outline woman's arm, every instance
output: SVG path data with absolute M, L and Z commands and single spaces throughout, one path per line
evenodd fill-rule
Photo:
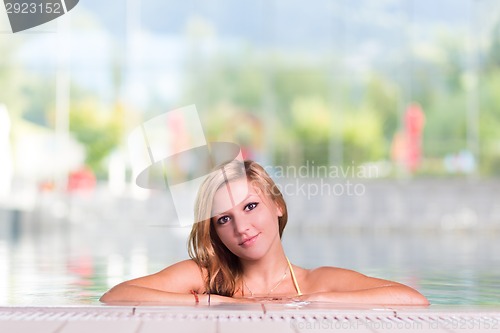
M 127 303 L 169 303 L 196 304 L 197 298 L 199 304 L 208 304 L 209 300 L 208 295 L 203 294 L 204 288 L 204 283 L 202 273 L 197 264 L 192 260 L 185 260 L 168 267 L 158 273 L 123 282 L 113 287 L 100 298 L 100 301 L 108 304 Z M 233 298 L 216 295 L 210 295 L 210 304 L 214 304 L 224 302 L 236 302 L 239 300 Z M 191 291 L 194 291 L 197 295 L 193 295 Z
M 356 304 L 406 305 L 420 305 L 425 306 L 429 305 L 428 300 L 421 294 L 409 287 L 405 286 L 394 285 L 392 286 L 388 286 L 361 290 L 341 291 L 321 292 L 312 294 L 304 295 L 298 299 L 302 300 L 335 303 Z
M 322 267 L 311 273 L 315 275 L 314 279 L 318 286 L 322 286 L 320 291 L 302 296 L 301 300 L 355 304 L 373 304 L 396 305 L 429 305 L 428 299 L 414 289 L 405 285 L 392 281 L 369 277 L 354 271 L 330 267 Z
M 101 302 L 112 305 L 115 304 L 128 304 L 132 303 L 137 304 L 176 304 L 195 305 L 199 304 L 204 305 L 239 302 L 238 299 L 216 295 L 200 294 L 194 295 L 190 292 L 182 293 L 177 293 L 165 291 L 123 283 L 116 286 L 103 295 L 100 299 Z

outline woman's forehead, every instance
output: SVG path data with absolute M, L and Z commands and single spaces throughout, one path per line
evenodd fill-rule
M 257 188 L 245 177 L 226 182 L 220 186 L 216 192 L 214 197 L 212 211 L 215 215 L 220 213 L 231 209 L 248 198 L 252 196 L 259 197 L 259 192 Z

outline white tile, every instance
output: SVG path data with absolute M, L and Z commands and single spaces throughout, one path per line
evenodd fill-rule
M 126 333 L 132 333 L 136 332 L 138 327 L 139 327 L 140 321 L 136 320 L 92 320 L 70 320 L 65 322 L 65 324 L 62 329 L 56 333 L 86 333 L 95 332 Z M 38 329 L 32 332 L 38 332 Z
M 187 333 L 217 333 L 216 321 L 198 321 L 176 320 L 168 321 L 170 320 L 149 320 L 147 321 L 143 321 L 138 333 L 152 333 L 163 332 L 174 333 L 178 332 Z
M 347 321 L 339 321 L 323 319 L 311 321 L 292 321 L 290 325 L 294 328 L 295 332 L 305 333 L 338 332 L 344 332 L 346 333 L 351 332 L 372 333 L 374 332 L 359 322 Z
M 250 321 L 246 322 L 238 321 L 220 321 L 218 333 L 253 333 L 257 332 L 262 333 L 295 333 L 294 329 L 289 322 L 260 321 Z
M 41 321 L 19 321 L 0 321 L 0 332 L 11 333 L 25 333 L 29 332 L 44 333 L 54 333 L 60 327 L 65 323 L 63 322 L 59 322 L 51 321 L 53 322 Z

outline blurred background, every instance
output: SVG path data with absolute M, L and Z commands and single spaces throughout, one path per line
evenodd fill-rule
M 421 290 L 433 304 L 500 305 L 500 241 L 500 34 L 500 2 L 493 0 L 316 0 L 307 2 L 292 0 L 193 0 L 189 1 L 129 0 L 85 0 L 64 16 L 33 29 L 12 34 L 6 12 L 0 8 L 0 305 L 96 304 L 99 295 L 118 282 L 156 271 L 187 256 L 186 241 L 189 230 L 178 224 L 169 191 L 144 190 L 136 186 L 126 140 L 131 131 L 149 119 L 185 105 L 196 104 L 207 141 L 228 141 L 240 144 L 244 156 L 262 163 L 282 188 L 289 206 L 290 218 L 283 240 L 292 262 L 307 267 L 331 265 L 359 270 L 369 275 L 401 281 Z

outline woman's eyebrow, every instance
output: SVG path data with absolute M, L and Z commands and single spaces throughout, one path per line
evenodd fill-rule
M 259 197 L 258 194 L 254 193 L 249 193 L 246 197 L 239 202 L 237 203 L 240 204 L 245 201 L 252 197 Z M 230 209 L 234 208 L 237 204 L 236 204 L 229 209 L 221 212 L 219 212 L 212 214 L 212 217 L 215 217 L 226 214 Z

